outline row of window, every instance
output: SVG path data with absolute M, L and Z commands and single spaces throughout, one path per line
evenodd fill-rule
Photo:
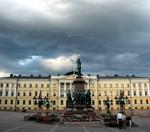
M 101 100 L 99 100 L 98 104 L 101 105 L 106 104 Z M 149 104 L 149 100 L 147 98 L 145 101 L 146 104 Z M 140 98 L 140 102 L 138 103 L 143 104 L 143 101 L 145 100 L 141 99 Z M 95 101 L 93 99 L 92 101 L 92 105 L 95 105 Z M 137 99 L 135 99 L 134 102 L 134 104 L 137 104 Z M 111 104 L 112 106 L 113 104 L 113 100 L 110 100 Z M 128 100 L 127 104 L 131 104 L 130 100 Z M 117 101 L 115 100 L 114 100 L 115 102 Z
M 5 96 L 8 96 L 9 95 L 9 91 L 5 91 Z M 4 95 L 3 94 L 3 91 L 0 91 L 0 96 Z M 11 96 L 14 96 L 14 92 L 11 92 Z
M 144 95 L 142 91 L 139 91 L 139 96 L 148 96 L 148 91 L 144 91 Z M 110 96 L 108 95 L 113 96 L 113 90 L 112 92 L 111 90 L 109 95 L 107 91 L 104 91 L 104 96 Z M 9 92 L 7 90 L 5 93 L 5 96 L 8 96 Z M 137 91 L 134 91 L 133 94 L 135 96 L 137 96 Z M 0 96 L 4 95 L 3 94 L 3 91 L 0 91 Z M 128 91 L 127 96 L 128 96 L 132 95 L 130 93 L 130 91 Z M 23 96 L 27 96 L 28 95 L 24 92 L 23 91 Z M 33 93 L 29 92 L 28 96 L 32 96 L 32 94 Z M 14 92 L 11 92 L 11 96 L 14 96 Z M 64 94 L 63 95 L 61 90 L 61 97 L 64 97 Z M 39 93 L 35 92 L 35 96 L 38 96 L 38 94 Z M 119 95 L 119 91 L 118 92 L 117 90 L 116 95 Z M 94 92 L 92 92 L 92 96 L 95 96 Z M 18 96 L 20 96 L 20 92 L 18 92 Z M 56 93 L 54 93 L 53 96 L 56 96 Z M 100 92 L 98 96 L 101 96 L 101 94 Z M 48 97 L 48 92 L 47 95 Z M 64 91 L 62 92 L 64 93 Z
M 28 84 L 20 84 L 19 82 L 18 86 L 19 88 L 23 87 L 26 88 L 27 87 L 32 88 L 33 87 L 38 88 L 42 88 L 46 87 L 49 88 L 50 86 L 50 84 L 34 84 L 36 85 L 31 84 L 27 85 Z M 8 84 L 7 82 L 6 87 L 6 88 L 10 86 L 12 84 Z M 0 87 L 4 87 L 4 84 L 2 83 L 1 82 Z M 14 84 L 13 83 L 11 87 L 14 87 L 16 85 Z
M 103 87 L 102 84 L 98 84 L 99 89 L 101 87 L 107 88 L 108 87 L 112 88 L 115 87 L 117 88 L 120 87 L 124 88 L 125 87 L 129 88 L 130 86 L 130 84 L 119 84 L 121 85 L 117 84 L 113 85 L 114 84 L 103 84 Z M 133 83 L 132 86 L 134 88 L 138 87 L 141 88 L 142 86 L 146 88 L 147 88 L 148 84 L 147 86 L 147 83 Z M 94 84 L 90 85 L 93 87 L 94 87 Z
M 31 84 L 27 85 L 28 84 L 18 84 L 18 87 L 21 88 L 21 87 L 28 88 L 26 87 L 33 88 L 31 87 L 40 88 L 44 88 L 45 87 L 50 88 L 50 84 L 45 84 L 47 85 L 43 84 L 34 84 L 36 85 Z
M 33 101 L 30 100 L 29 99 L 27 104 L 27 100 L 22 100 L 22 104 L 25 105 L 31 105 L 31 102 Z M 8 104 L 8 100 L 6 98 L 4 101 L 5 106 L 6 105 Z M 60 105 L 64 105 L 64 100 L 61 100 L 60 103 Z M 14 104 L 14 100 L 10 100 L 10 104 L 13 105 Z M 53 105 L 56 105 L 56 101 L 54 99 L 53 101 Z M 20 103 L 20 100 L 17 100 L 17 105 L 21 104 Z M 2 104 L 2 100 L 0 98 L 0 106 Z
M 98 104 L 101 105 L 103 104 L 103 101 L 101 100 L 99 100 Z M 64 105 L 64 100 L 61 100 L 60 103 L 60 105 Z M 26 102 L 26 100 L 23 100 L 22 104 L 25 105 L 26 105 L 27 100 Z M 4 101 L 5 106 L 7 103 L 8 105 L 8 100 L 7 99 L 5 100 Z M 141 98 L 139 103 L 142 104 L 143 104 L 143 100 Z M 14 101 L 12 100 L 10 100 L 10 104 L 13 105 Z M 31 100 L 28 100 L 28 106 L 29 105 L 31 105 Z M 137 99 L 134 99 L 134 104 L 137 104 Z M 146 104 L 149 104 L 149 100 L 147 98 L 146 100 Z M 54 99 L 53 101 L 53 105 L 56 105 L 56 101 Z M 92 105 L 95 105 L 95 100 L 92 100 Z M 20 104 L 20 100 L 17 100 L 17 104 L 19 105 Z M 113 100 L 110 100 L 111 104 L 112 106 L 113 104 Z M 2 104 L 2 100 L 0 98 L 0 104 Z M 128 102 L 129 105 L 131 103 L 129 99 Z
M 141 90 L 140 92 L 139 90 L 139 96 L 148 96 L 148 91 L 146 91 L 148 90 L 144 91 L 144 94 Z M 108 91 L 110 92 L 104 91 L 104 96 L 113 96 L 113 91 Z M 137 96 L 138 95 L 137 91 L 134 91 L 133 94 L 135 96 Z M 127 96 L 130 96 L 131 94 L 131 92 L 129 91 L 127 91 Z M 116 95 L 119 95 L 120 93 L 120 91 L 116 91 Z M 92 96 L 95 96 L 94 92 L 92 92 Z M 99 93 L 98 96 L 101 96 L 101 93 Z
M 25 84 L 20 84 L 19 82 L 18 86 L 19 88 L 23 87 L 26 88 L 27 87 L 32 88 L 33 87 L 38 88 L 42 88 L 46 87 L 49 88 L 50 86 L 50 84 L 46 84 L 46 86 L 43 84 L 38 84 L 32 85 L 34 84 L 27 84 L 29 85 Z M 125 87 L 129 88 L 130 86 L 130 84 L 122 84 L 118 85 L 120 84 L 115 84 L 115 86 L 112 84 L 103 84 L 104 89 L 105 88 L 110 87 L 111 88 L 116 87 L 116 88 L 120 87 L 124 88 Z M 134 88 L 139 87 L 139 88 L 143 87 L 147 88 L 148 84 L 146 83 L 133 83 L 132 86 Z M 15 85 L 16 84 L 12 84 L 6 83 L 6 87 L 9 87 L 11 85 L 13 88 Z M 63 89 L 64 86 L 64 83 L 60 83 L 60 85 Z M 66 87 L 70 87 L 70 83 L 66 83 Z M 4 84 L 2 83 L 1 82 L 0 87 L 4 87 Z M 101 86 L 102 88 L 102 84 L 98 84 L 99 89 Z M 94 84 L 91 84 L 91 87 L 94 87 Z M 55 82 L 53 85 L 54 86 L 56 86 Z

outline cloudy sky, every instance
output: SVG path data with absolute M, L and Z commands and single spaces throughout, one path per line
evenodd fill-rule
M 150 76 L 150 0 L 0 0 L 0 76 L 5 76 L 11 73 L 28 75 L 33 74 L 40 74 L 44 75 L 53 74 L 51 75 L 63 74 L 76 68 L 75 60 L 80 56 L 82 63 L 82 72 L 86 74 L 115 75 L 114 74 L 124 75 L 129 74 L 135 74 L 141 76 Z

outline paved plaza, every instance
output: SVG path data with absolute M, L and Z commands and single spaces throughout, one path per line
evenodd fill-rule
M 117 131 L 126 132 L 149 132 L 150 130 L 150 118 L 148 118 L 134 117 L 133 119 L 136 123 L 140 125 L 139 127 L 129 127 L 125 129 L 121 129 L 117 128 L 106 127 L 102 125 L 97 126 L 78 124 L 80 123 L 69 124 L 69 123 L 64 125 L 54 124 L 43 124 L 32 121 L 24 121 L 23 118 L 27 113 L 10 112 L 6 112 L 0 111 L 0 132 L 101 132 L 119 132 Z

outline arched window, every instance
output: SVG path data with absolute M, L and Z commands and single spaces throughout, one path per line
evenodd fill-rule
M 13 100 L 11 100 L 10 104 L 13 104 Z
M 135 98 L 134 103 L 137 104 L 137 100 Z
M 7 104 L 7 100 L 5 100 L 5 104 Z

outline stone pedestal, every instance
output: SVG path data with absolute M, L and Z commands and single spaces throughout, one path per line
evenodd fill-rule
M 95 120 L 97 119 L 96 112 L 95 114 L 94 109 L 89 102 L 90 102 L 92 101 L 88 101 L 87 98 L 91 98 L 89 93 L 89 96 L 87 96 L 87 91 L 85 91 L 85 82 L 81 76 L 77 76 L 73 83 L 74 89 L 74 91 L 72 95 L 72 102 L 71 104 L 66 106 L 66 110 L 64 114 L 64 120 L 69 121 L 89 121 L 90 119 Z M 79 120 L 78 117 L 78 116 L 80 116 Z
M 76 77 L 76 78 L 73 83 L 74 88 L 74 92 L 85 92 L 85 82 L 82 77 Z

